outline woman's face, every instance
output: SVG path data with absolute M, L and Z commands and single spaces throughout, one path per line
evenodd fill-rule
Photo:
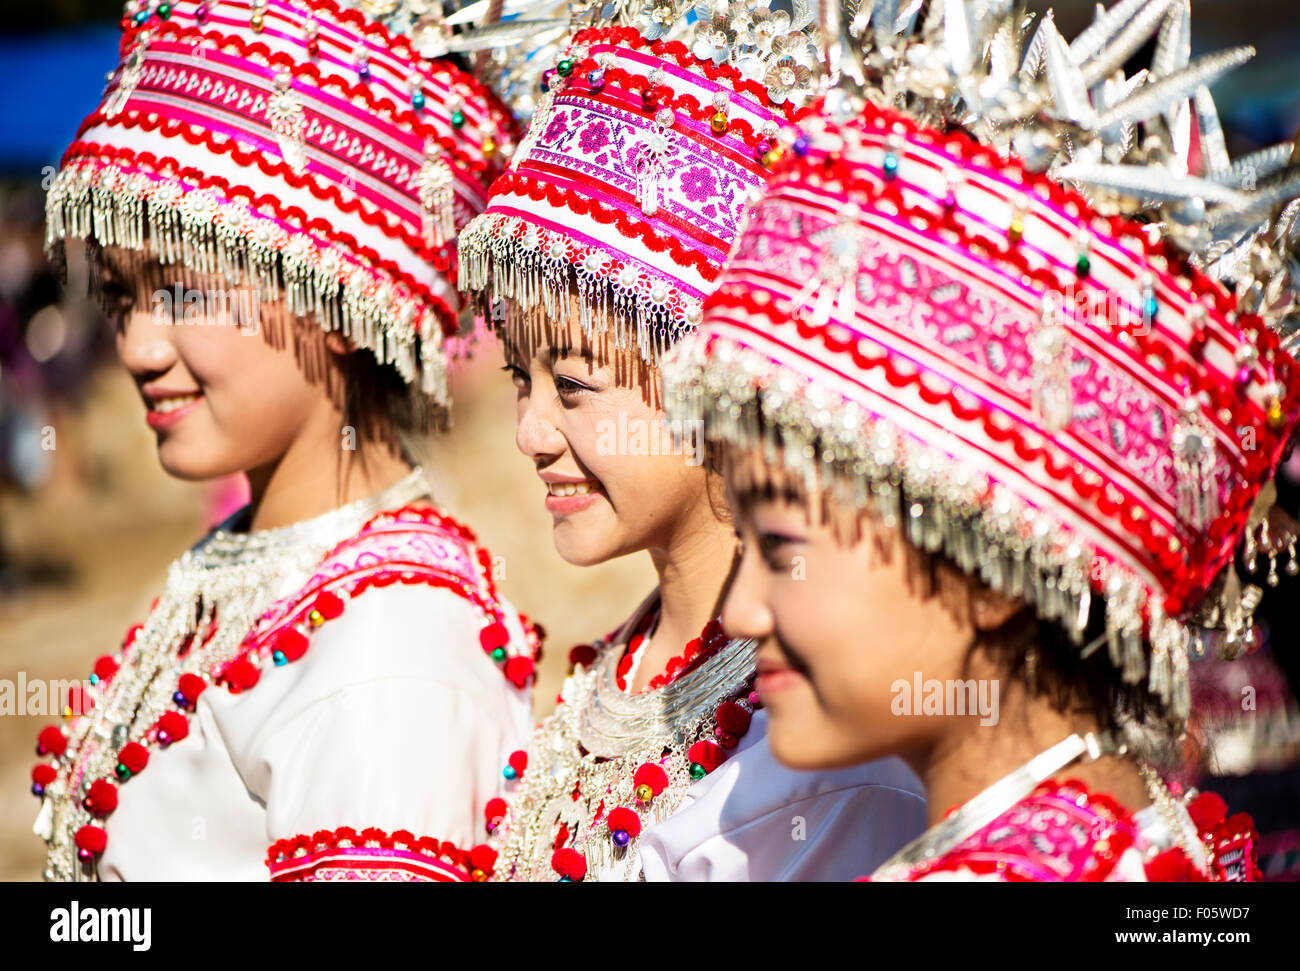
M 320 329 L 289 316 L 281 302 L 262 305 L 248 288 L 228 288 L 217 278 L 159 265 L 131 252 L 109 246 L 101 253 L 102 300 L 115 325 L 118 354 L 139 388 L 145 405 L 145 420 L 156 434 L 159 459 L 166 472 L 185 480 L 201 480 L 275 464 L 308 428 L 323 429 L 332 421 L 336 439 L 340 415 L 327 390 L 328 357 Z
M 950 724 L 947 717 L 895 713 L 902 680 L 912 689 L 918 671 L 922 681 L 959 679 L 974 631 L 969 618 L 969 589 L 962 578 L 937 570 L 938 590 L 931 591 L 919 557 L 902 540 L 898 531 L 864 515 L 858 540 L 839 539 L 829 524 L 810 520 L 803 503 L 777 489 L 758 489 L 754 483 L 763 473 L 755 456 L 728 462 L 727 486 L 743 547 L 742 560 L 723 609 L 723 624 L 730 636 L 750 636 L 760 641 L 757 688 L 769 713 L 769 742 L 776 757 L 790 767 L 806 769 L 848 766 L 889 755 L 909 756 L 924 753 Z M 912 698 L 911 710 L 920 712 L 920 699 Z
M 586 337 L 572 318 L 566 327 L 549 327 L 546 334 L 509 332 L 505 336 L 506 367 L 517 388 L 517 447 L 532 460 L 546 490 L 542 499 L 553 518 L 553 536 L 557 551 L 568 562 L 584 567 L 645 549 L 668 548 L 677 532 L 700 516 L 713 516 L 707 493 L 706 472 L 690 445 L 678 449 L 657 405 L 659 372 L 643 364 L 635 348 L 614 348 L 612 339 Z

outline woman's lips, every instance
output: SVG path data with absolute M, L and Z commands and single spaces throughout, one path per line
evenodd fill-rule
M 571 514 L 586 508 L 597 502 L 603 492 L 599 483 L 591 479 L 577 482 L 547 482 L 548 494 L 545 500 L 545 507 L 554 514 Z
M 758 659 L 755 686 L 761 696 L 766 699 L 792 687 L 806 678 L 805 674 L 783 659 L 760 655 Z
M 203 396 L 200 392 L 191 394 L 173 395 L 150 399 L 146 417 L 147 424 L 154 430 L 166 430 L 175 426 L 197 407 Z

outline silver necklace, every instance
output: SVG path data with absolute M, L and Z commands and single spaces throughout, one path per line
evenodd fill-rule
M 1032 792 L 1036 786 L 1075 761 L 1085 757 L 1089 762 L 1118 750 L 1109 733 L 1076 733 L 1051 747 L 976 795 L 950 816 L 928 830 L 879 867 L 872 876 L 873 881 L 889 881 L 906 879 L 906 874 L 919 865 L 941 857 L 957 845 L 986 826 Z

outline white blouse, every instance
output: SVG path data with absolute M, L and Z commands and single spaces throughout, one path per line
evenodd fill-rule
M 266 671 L 256 688 L 239 694 L 210 689 L 199 696 L 189 736 L 154 755 L 149 769 L 130 781 L 109 824 L 112 837 L 98 868 L 104 879 L 260 881 L 268 879 L 267 850 L 275 841 L 348 827 L 425 835 L 466 850 L 483 839 L 482 805 L 500 790 L 506 757 L 526 739 L 531 720 L 527 693 L 512 687 L 478 645 L 479 622 L 465 600 L 446 589 L 399 585 L 369 590 L 349 603 L 347 613 L 316 631 L 310 650 L 296 663 Z M 459 868 L 424 854 L 404 854 L 399 850 L 384 854 L 397 866 L 368 869 L 369 878 L 402 879 L 412 875 L 459 879 Z M 313 868 L 314 877 L 361 878 L 361 871 L 345 859 Z M 524 642 L 516 614 L 507 608 L 512 637 Z

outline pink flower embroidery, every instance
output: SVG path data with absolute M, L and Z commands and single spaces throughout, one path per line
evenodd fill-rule
M 549 123 L 544 133 L 544 140 L 547 142 L 553 142 L 560 138 L 564 133 L 567 122 L 567 114 L 562 111 L 555 115 Z
M 701 203 L 718 193 L 715 175 L 708 167 L 698 166 L 688 170 L 682 177 L 681 186 L 683 192 L 688 200 L 694 203 Z
M 579 147 L 588 154 L 597 152 L 609 144 L 609 128 L 603 120 L 597 120 L 584 128 L 579 138 Z

